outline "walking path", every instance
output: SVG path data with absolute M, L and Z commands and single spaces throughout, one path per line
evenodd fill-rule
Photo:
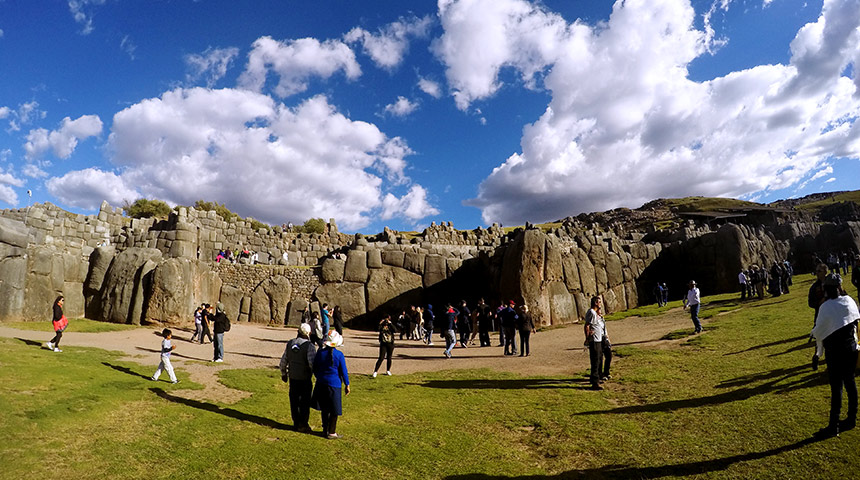
M 527 357 L 504 356 L 496 334 L 491 335 L 492 347 L 455 348 L 452 360 L 444 357 L 444 341 L 437 332 L 433 338 L 434 346 L 428 346 L 419 341 L 396 340 L 392 371 L 396 375 L 436 370 L 485 368 L 527 375 L 573 375 L 589 368 L 588 351 L 583 345 L 584 337 L 582 323 L 540 331 L 531 336 L 531 355 Z M 204 385 L 202 390 L 172 389 L 176 394 L 191 399 L 232 404 L 251 394 L 226 387 L 218 381 L 218 372 L 225 369 L 276 368 L 288 340 L 296 336 L 296 329 L 234 323 L 230 332 L 225 333 L 225 363 L 211 363 L 213 351 L 211 344 L 190 343 L 191 331 L 174 328 L 173 342 L 176 348 L 172 356 L 174 369 L 188 373 L 192 381 Z M 74 350 L 67 347 L 91 347 L 123 352 L 127 360 L 150 366 L 153 373 L 159 361 L 160 339 L 156 334 L 162 329 L 145 328 L 105 333 L 75 333 L 73 321 L 62 338 L 61 347 L 67 350 L 59 355 L 74 356 Z M 682 340 L 661 340 L 667 333 L 692 326 L 688 314 L 680 308 L 673 308 L 658 316 L 644 318 L 636 317 L 608 322 L 607 329 L 614 346 L 632 345 L 662 348 Z M 345 342 L 341 349 L 345 355 L 352 376 L 372 373 L 378 353 L 377 333 L 346 329 L 344 333 Z M 52 337 L 51 333 L 15 329 L 0 325 L 0 337 L 18 338 L 43 344 Z

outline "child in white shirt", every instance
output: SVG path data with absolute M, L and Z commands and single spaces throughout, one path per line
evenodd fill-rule
M 169 376 L 171 383 L 175 384 L 179 383 L 175 375 L 170 359 L 171 352 L 176 348 L 171 344 L 172 331 L 166 328 L 162 332 L 162 337 L 165 339 L 162 341 L 161 352 L 161 361 L 156 371 L 151 380 L 158 381 L 163 369 L 166 370 Z

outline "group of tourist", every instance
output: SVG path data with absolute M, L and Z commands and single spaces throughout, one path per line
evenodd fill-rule
M 214 308 L 209 304 L 205 303 L 200 305 L 194 312 L 195 331 L 190 340 L 193 344 L 197 338 L 200 344 L 204 344 L 204 338 L 208 338 L 209 342 L 213 344 L 213 362 L 219 363 L 223 362 L 224 352 L 224 333 L 230 330 L 231 326 L 230 321 L 225 312 L 223 304 L 219 302 Z M 210 325 L 213 327 L 210 332 Z
M 741 300 L 751 299 L 756 296 L 760 299 L 763 299 L 766 291 L 773 296 L 778 296 L 789 293 L 789 288 L 792 284 L 792 278 L 794 273 L 792 265 L 788 260 L 774 262 L 769 270 L 756 264 L 751 265 L 748 269 L 739 271 L 738 280 L 741 296 Z
M 228 249 L 220 250 L 216 256 L 215 262 L 219 264 L 222 260 L 231 263 L 236 263 L 245 258 L 247 262 L 251 264 L 256 264 L 258 261 L 258 253 L 245 248 L 241 249 L 236 249 L 235 251 Z

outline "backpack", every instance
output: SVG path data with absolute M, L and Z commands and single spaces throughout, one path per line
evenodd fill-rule
M 231 323 L 228 317 L 224 316 L 226 317 L 226 321 L 224 325 L 224 330 L 225 332 L 229 332 L 231 328 Z

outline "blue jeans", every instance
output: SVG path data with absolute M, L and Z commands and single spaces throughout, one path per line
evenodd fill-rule
M 452 329 L 446 331 L 446 348 L 445 352 L 450 355 L 456 343 L 456 332 Z
M 691 318 L 695 328 L 696 333 L 702 332 L 702 328 L 698 316 L 700 304 L 696 304 L 694 305 L 690 305 L 690 310 Z
M 223 359 L 224 353 L 223 341 L 224 335 L 223 333 L 216 333 L 213 344 L 214 350 L 214 360 Z
M 429 325 L 425 324 L 425 336 L 424 338 L 427 344 L 432 343 L 433 328 L 432 324 Z

